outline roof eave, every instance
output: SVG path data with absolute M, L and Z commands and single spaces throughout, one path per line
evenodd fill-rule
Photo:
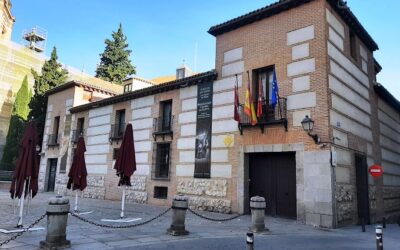
M 181 79 L 141 89 L 131 92 L 126 93 L 94 102 L 71 108 L 70 111 L 72 113 L 76 113 L 88 110 L 94 108 L 101 107 L 134 99 L 142 97 L 156 94 L 176 89 L 187 87 L 208 81 L 212 81 L 217 78 L 217 74 L 215 70 L 213 70 L 204 73 Z
M 395 109 L 400 113 L 400 101 L 395 98 L 382 84 L 378 83 L 377 82 L 374 86 L 374 89 L 377 94 L 387 103 Z

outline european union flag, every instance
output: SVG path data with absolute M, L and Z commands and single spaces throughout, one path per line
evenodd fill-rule
M 271 104 L 274 109 L 278 101 L 279 95 L 279 88 L 277 79 L 275 70 L 274 68 L 273 74 L 272 87 L 272 91 Z

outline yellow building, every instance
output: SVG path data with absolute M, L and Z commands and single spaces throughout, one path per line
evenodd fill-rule
M 47 58 L 44 54 L 39 53 L 22 45 L 16 43 L 10 40 L 13 26 L 15 19 L 11 12 L 11 5 L 10 0 L 2 0 L 0 3 L 0 22 L 1 33 L 0 36 L 0 159 L 2 156 L 4 147 L 6 140 L 12 108 L 16 93 L 19 89 L 25 75 L 29 76 L 28 77 L 29 86 L 32 87 L 34 83 L 33 77 L 30 70 L 33 69 L 40 72 L 42 66 Z M 63 66 L 68 70 L 69 74 L 68 80 L 75 80 L 83 82 L 89 82 L 92 84 L 106 85 L 110 83 L 94 77 L 71 67 Z M 115 92 L 122 93 L 122 87 L 115 84 Z

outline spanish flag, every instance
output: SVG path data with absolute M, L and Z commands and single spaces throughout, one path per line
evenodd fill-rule
M 245 98 L 245 104 L 244 111 L 247 116 L 249 116 L 249 117 L 253 126 L 257 124 L 257 119 L 256 112 L 254 106 L 254 104 L 250 87 L 250 82 L 249 71 L 247 71 L 248 79 L 248 83 Z

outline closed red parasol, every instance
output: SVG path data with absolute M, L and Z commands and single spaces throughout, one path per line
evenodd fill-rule
M 68 175 L 69 179 L 67 184 L 67 188 L 70 189 L 74 190 L 78 190 L 78 189 L 82 191 L 86 188 L 87 184 L 87 172 L 84 154 L 86 151 L 85 143 L 83 137 L 79 137 L 76 150 L 70 170 Z
M 118 186 L 131 186 L 131 182 L 130 179 L 136 168 L 135 152 L 132 126 L 131 124 L 127 124 L 122 143 L 115 164 L 114 169 L 116 169 L 116 173 L 119 178 Z M 125 187 L 123 187 L 121 214 L 120 217 L 123 218 L 124 216 L 125 192 Z
M 115 164 L 114 169 L 116 169 L 116 173 L 120 178 L 118 186 L 131 186 L 130 178 L 136 169 L 135 151 L 134 146 L 133 132 L 131 124 L 127 124 L 123 139 Z
M 17 198 L 21 198 L 20 211 L 20 217 L 18 222 L 18 226 L 21 227 L 22 225 L 22 218 L 23 202 L 25 197 L 29 194 L 33 197 L 37 194 L 38 190 L 38 179 L 39 167 L 37 154 L 36 150 L 37 142 L 36 124 L 32 120 L 28 125 L 25 130 L 23 137 L 21 146 L 18 153 L 18 158 L 16 164 L 10 189 L 11 197 L 12 199 Z

